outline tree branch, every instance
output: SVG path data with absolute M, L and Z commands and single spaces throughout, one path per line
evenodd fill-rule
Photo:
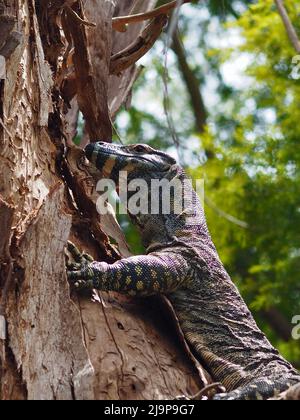
M 66 34 L 68 31 L 72 37 L 74 48 L 73 60 L 74 64 L 76 81 L 76 88 L 79 107 L 85 118 L 87 129 L 91 141 L 95 141 L 102 138 L 108 140 L 112 138 L 112 129 L 109 116 L 108 107 L 105 101 L 104 91 L 100 96 L 96 87 L 96 82 L 93 73 L 93 68 L 90 59 L 90 55 L 87 46 L 87 37 L 85 25 L 78 25 L 78 20 L 73 13 L 67 13 L 65 23 L 62 19 L 63 28 Z M 79 2 L 74 5 L 76 14 L 84 16 Z M 99 101 L 103 101 L 102 105 Z
M 153 20 L 144 30 L 138 38 L 131 44 L 123 50 L 113 55 L 111 59 L 110 68 L 110 74 L 114 74 L 117 75 L 134 64 L 136 62 L 150 50 L 161 33 L 163 28 L 167 22 L 167 18 L 166 15 L 160 15 Z
M 206 124 L 207 118 L 207 114 L 201 92 L 199 88 L 200 83 L 195 74 L 188 64 L 186 56 L 186 52 L 179 35 L 178 31 L 174 32 L 172 48 L 177 58 L 179 66 L 183 79 L 185 83 L 192 102 L 192 107 L 195 119 L 195 125 L 198 132 L 202 133 Z
M 297 34 L 295 29 L 290 19 L 286 9 L 283 3 L 283 0 L 274 0 L 285 27 L 289 38 L 292 44 L 296 51 L 296 52 L 300 54 L 300 41 Z
M 177 7 L 178 3 L 178 0 L 170 2 L 159 7 L 151 11 L 144 13 L 137 14 L 133 15 L 120 17 L 116 17 L 112 19 L 112 26 L 114 30 L 121 32 L 126 32 L 126 25 L 132 23 L 136 23 L 151 19 L 161 15 L 168 15 L 173 9 Z M 192 0 L 183 0 L 182 4 L 188 3 L 192 3 Z

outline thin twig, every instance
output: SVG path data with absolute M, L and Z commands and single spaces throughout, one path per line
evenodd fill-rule
M 112 18 L 112 26 L 114 30 L 121 32 L 126 32 L 126 25 L 132 23 L 138 23 L 143 21 L 148 20 L 163 14 L 168 15 L 172 10 L 178 6 L 178 0 L 176 0 L 161 6 L 148 12 L 132 15 Z M 182 4 L 188 3 L 192 3 L 192 0 L 182 0 Z
M 285 7 L 283 3 L 283 0 L 274 0 L 285 27 L 289 38 L 292 44 L 296 51 L 296 52 L 300 54 L 300 41 L 298 37 L 297 33 L 292 23 Z
M 169 86 L 168 79 L 169 81 L 168 62 L 168 53 L 171 43 L 174 38 L 175 31 L 177 30 L 177 26 L 179 15 L 175 14 L 172 19 L 169 28 L 165 43 L 164 53 L 165 57 L 164 62 L 163 80 L 164 90 L 164 111 L 172 138 L 178 154 L 179 161 L 184 167 L 184 161 L 182 153 L 182 146 L 178 134 L 176 130 L 175 125 L 170 108 L 170 103 Z M 249 229 L 249 225 L 246 222 L 242 221 L 218 208 L 218 206 L 214 203 L 206 196 L 205 199 L 205 203 L 216 212 L 219 216 L 224 218 L 230 222 L 245 229 Z M 183 4 L 183 0 L 177 0 L 177 4 L 179 5 Z
M 120 134 L 116 125 L 112 119 L 110 117 L 110 120 L 113 130 L 115 133 L 120 144 L 123 145 L 125 144 L 124 140 L 122 138 L 121 134 Z
M 187 342 L 180 325 L 178 318 L 170 301 L 166 296 L 162 296 L 159 298 L 166 307 L 171 317 L 173 323 L 177 331 L 178 337 L 187 355 L 193 364 L 199 375 L 203 388 L 207 388 L 207 386 L 213 381 L 209 374 L 201 365 L 198 359 L 194 355 L 191 350 Z
M 72 8 L 69 4 L 66 4 L 62 7 L 69 13 L 71 13 L 78 22 L 80 24 L 82 24 L 89 27 L 96 27 L 96 24 L 92 22 L 87 21 L 81 18 Z
M 210 391 L 214 390 L 216 391 L 215 393 L 219 392 L 220 393 L 225 393 L 226 391 L 225 387 L 220 383 L 213 383 L 206 386 L 193 396 L 180 396 L 175 399 L 178 400 L 187 400 L 191 401 L 196 400 L 201 400 L 204 396 L 208 396 Z
M 203 396 L 207 396 L 210 391 L 214 390 L 218 390 L 218 391 L 223 393 L 227 391 L 226 390 L 221 383 L 214 383 L 207 386 L 198 392 L 198 393 L 191 397 L 191 400 L 198 400 L 202 399 Z
M 205 194 L 205 204 L 207 205 L 213 210 L 221 217 L 236 225 L 241 227 L 242 228 L 247 229 L 249 228 L 249 224 L 246 222 L 242 221 L 231 215 L 227 213 L 222 210 L 210 199 Z
M 175 126 L 170 106 L 169 83 L 168 58 L 168 54 L 172 41 L 174 33 L 176 29 L 178 23 L 179 15 L 178 10 L 185 0 L 176 0 L 177 7 L 177 13 L 173 14 L 165 41 L 164 52 L 164 68 L 162 76 L 164 89 L 164 98 L 163 103 L 164 107 L 164 111 L 168 125 L 178 156 L 179 163 L 183 164 L 183 158 L 179 136 L 178 135 Z

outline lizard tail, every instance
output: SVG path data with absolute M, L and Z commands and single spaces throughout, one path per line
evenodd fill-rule
M 264 378 L 256 380 L 243 387 L 237 389 L 231 392 L 222 394 L 217 394 L 214 398 L 214 400 L 265 400 L 277 397 L 283 392 L 300 382 L 300 378 L 294 377 L 296 378 L 289 378 L 272 381 Z

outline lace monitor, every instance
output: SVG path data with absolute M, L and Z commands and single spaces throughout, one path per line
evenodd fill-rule
M 291 386 L 300 382 L 300 375 L 278 352 L 270 343 L 258 327 L 236 287 L 223 267 L 208 231 L 203 208 L 191 184 L 190 193 L 181 214 L 177 214 L 174 210 L 165 215 L 161 208 L 158 214 L 141 214 L 131 215 L 133 222 L 139 228 L 144 245 L 147 250 L 146 255 L 136 256 L 121 260 L 111 265 L 104 262 L 92 262 L 91 258 L 85 254 L 81 254 L 73 244 L 69 243 L 69 250 L 76 262 L 68 265 L 68 279 L 76 289 L 98 289 L 104 291 L 113 291 L 135 296 L 147 296 L 160 293 L 167 295 L 173 306 L 187 341 L 193 351 L 215 380 L 223 384 L 227 392 L 215 395 L 214 400 L 247 400 L 268 399 L 286 390 Z M 119 146 L 101 142 L 87 145 L 85 152 L 88 159 L 107 177 L 117 182 L 121 171 L 127 171 L 128 183 L 136 179 L 144 179 L 149 187 L 149 196 L 145 198 L 151 200 L 151 180 L 179 180 L 186 183 L 187 178 L 184 171 L 171 156 L 145 145 Z M 171 201 L 179 198 L 173 194 Z M 194 214 L 192 224 L 190 214 Z

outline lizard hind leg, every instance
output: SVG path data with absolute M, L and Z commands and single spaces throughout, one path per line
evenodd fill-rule
M 300 377 L 297 379 L 286 379 L 278 380 L 274 381 L 266 379 L 259 379 L 252 382 L 231 392 L 222 394 L 217 394 L 214 398 L 214 400 L 265 400 L 278 397 L 281 393 L 285 391 L 300 381 Z

